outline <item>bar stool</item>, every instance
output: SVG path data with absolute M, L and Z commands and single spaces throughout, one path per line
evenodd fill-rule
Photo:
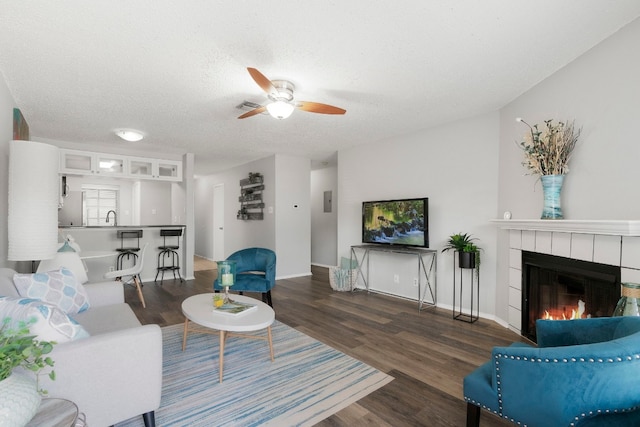
M 116 260 L 116 270 L 122 270 L 123 261 L 126 257 L 127 260 L 133 257 L 134 265 L 137 260 L 138 256 L 137 254 L 140 250 L 140 240 L 143 236 L 143 230 L 140 229 L 136 230 L 117 230 L 117 236 L 120 240 L 121 244 L 120 248 L 117 248 L 116 251 L 120 253 Z M 135 244 L 129 244 L 129 246 L 125 246 L 125 239 L 137 239 Z
M 165 271 L 172 271 L 174 279 L 176 278 L 176 270 L 181 283 L 185 280 L 181 277 L 180 272 L 179 253 L 176 251 L 180 248 L 179 243 L 180 236 L 182 235 L 182 228 L 177 229 L 160 229 L 160 236 L 163 237 L 163 244 L 157 248 L 161 251 L 158 254 L 158 263 L 155 281 L 157 283 L 158 276 L 161 272 L 161 277 L 160 284 L 162 284 Z M 166 239 L 168 237 L 176 237 L 176 244 L 174 245 L 167 244 Z M 170 259 L 171 263 L 167 264 Z

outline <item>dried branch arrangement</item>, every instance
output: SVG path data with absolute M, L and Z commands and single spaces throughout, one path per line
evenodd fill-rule
M 529 171 L 530 174 L 544 175 L 561 175 L 569 172 L 568 164 L 581 132 L 581 129 L 574 129 L 574 122 L 558 122 L 554 125 L 553 120 L 544 120 L 545 126 L 544 130 L 539 130 L 537 124 L 532 127 L 526 122 L 520 118 L 515 119 L 525 124 L 530 128 L 530 133 L 526 134 L 523 141 L 519 143 L 520 148 L 525 152 L 525 159 L 522 163 Z

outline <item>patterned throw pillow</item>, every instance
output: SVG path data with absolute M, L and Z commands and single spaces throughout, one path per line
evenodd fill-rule
M 82 284 L 77 281 L 73 273 L 69 270 L 65 268 L 44 273 L 24 274 L 15 274 L 13 280 L 19 294 L 23 297 L 32 298 L 51 303 L 57 306 L 66 313 L 72 315 L 85 311 L 90 306 L 87 294 Z
M 29 298 L 11 297 L 0 297 L 0 319 L 11 318 L 14 323 L 21 320 L 26 321 L 30 319 L 36 319 L 35 323 L 29 326 L 30 333 L 37 336 L 37 339 L 47 341 L 54 341 L 60 343 L 71 341 L 77 339 L 89 337 L 88 332 L 74 320 L 67 316 L 64 312 L 54 305 L 41 301 Z

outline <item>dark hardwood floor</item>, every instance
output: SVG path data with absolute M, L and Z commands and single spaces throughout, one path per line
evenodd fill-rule
M 313 267 L 313 276 L 280 280 L 272 292 L 274 309 L 278 320 L 396 378 L 388 384 L 318 424 L 323 427 L 338 426 L 465 426 L 466 405 L 462 397 L 462 380 L 465 375 L 489 359 L 492 347 L 521 340 L 518 335 L 490 321 L 482 319 L 473 324 L 453 320 L 451 311 L 435 308 L 418 312 L 416 302 L 365 292 L 335 292 L 330 289 L 327 269 Z M 125 297 L 142 323 L 155 323 L 163 326 L 182 323 L 181 303 L 186 297 L 204 292 L 210 292 L 216 270 L 196 271 L 194 280 L 184 283 L 167 279 L 162 286 L 147 281 L 143 288 L 147 308 L 143 309 L 133 288 L 125 286 Z M 482 411 L 481 427 L 511 426 L 508 422 Z

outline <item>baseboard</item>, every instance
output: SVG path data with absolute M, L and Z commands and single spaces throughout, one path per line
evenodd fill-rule
M 480 312 L 478 316 L 483 319 L 493 321 L 502 327 L 507 328 L 513 330 L 508 323 L 492 314 Z M 419 303 L 417 299 L 394 294 L 382 291 L 374 290 L 372 289 L 368 292 L 389 296 L 395 298 L 403 299 L 409 301 L 415 301 L 417 305 Z M 453 317 L 453 306 L 449 304 L 437 303 L 435 307 L 450 311 L 451 311 Z M 366 288 L 357 287 L 356 289 L 359 291 L 366 291 Z M 423 311 L 428 311 L 429 306 L 425 307 L 423 304 Z M 519 331 L 515 331 L 513 332 L 519 333 Z
M 327 265 L 316 263 L 311 263 L 311 266 L 326 268 L 336 267 L 334 266 L 336 265 Z
M 290 279 L 293 278 L 310 276 L 313 274 L 309 271 L 308 273 L 298 274 L 283 276 L 278 276 L 277 275 L 276 280 L 286 279 Z

